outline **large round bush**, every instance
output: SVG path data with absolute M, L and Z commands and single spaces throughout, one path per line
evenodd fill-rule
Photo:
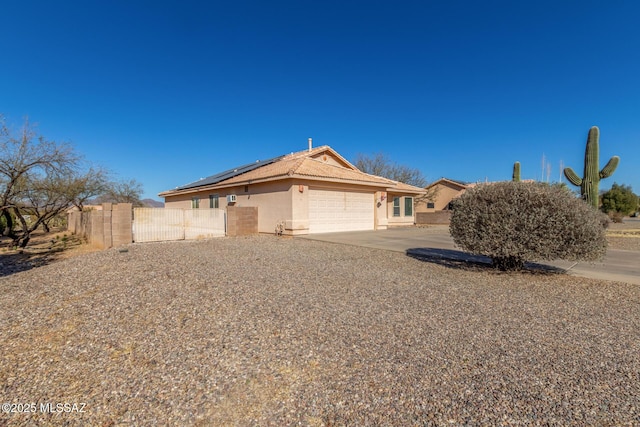
M 522 268 L 525 262 L 558 259 L 595 261 L 605 255 L 607 245 L 602 215 L 563 186 L 541 183 L 501 182 L 480 185 L 467 191 L 454 202 L 450 231 L 456 245 L 466 251 L 490 257 L 495 267 L 504 270 L 516 270 Z

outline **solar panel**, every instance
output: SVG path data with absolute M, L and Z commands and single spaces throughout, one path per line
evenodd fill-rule
M 283 155 L 265 160 L 259 160 L 253 163 L 243 165 L 199 180 L 176 188 L 176 190 L 181 190 L 194 188 L 202 186 L 215 184 L 242 174 L 275 162 L 284 157 Z

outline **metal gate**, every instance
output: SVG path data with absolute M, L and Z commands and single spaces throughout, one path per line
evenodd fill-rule
M 134 242 L 143 242 L 164 241 L 220 237 L 225 235 L 225 211 L 221 209 L 202 209 L 150 208 L 134 208 L 133 237 Z

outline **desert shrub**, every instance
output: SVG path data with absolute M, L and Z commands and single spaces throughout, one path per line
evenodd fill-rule
M 593 261 L 602 258 L 606 251 L 605 225 L 607 217 L 561 186 L 542 183 L 501 182 L 492 184 L 483 184 L 468 190 L 455 202 L 449 230 L 456 245 L 466 251 L 490 257 L 495 267 L 504 270 L 517 270 L 523 267 L 525 262 L 560 259 Z
M 623 223 L 625 215 L 621 212 L 611 211 L 609 211 L 607 215 L 610 220 L 614 223 Z

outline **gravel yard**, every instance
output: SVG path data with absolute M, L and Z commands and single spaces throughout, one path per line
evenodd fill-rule
M 640 287 L 633 285 L 550 274 L 502 274 L 489 271 L 472 271 L 435 265 L 392 252 L 299 239 L 257 236 L 202 241 L 130 245 L 127 252 L 112 250 L 90 253 L 0 278 L 0 403 L 11 403 L 14 410 L 35 402 L 36 413 L 0 413 L 0 425 L 182 425 L 474 425 L 640 425 Z M 82 412 L 42 413 L 40 404 L 85 404 Z
M 611 223 L 607 231 L 608 247 L 612 249 L 618 249 L 636 251 L 640 251 L 640 221 L 636 220 L 628 220 L 624 223 Z

